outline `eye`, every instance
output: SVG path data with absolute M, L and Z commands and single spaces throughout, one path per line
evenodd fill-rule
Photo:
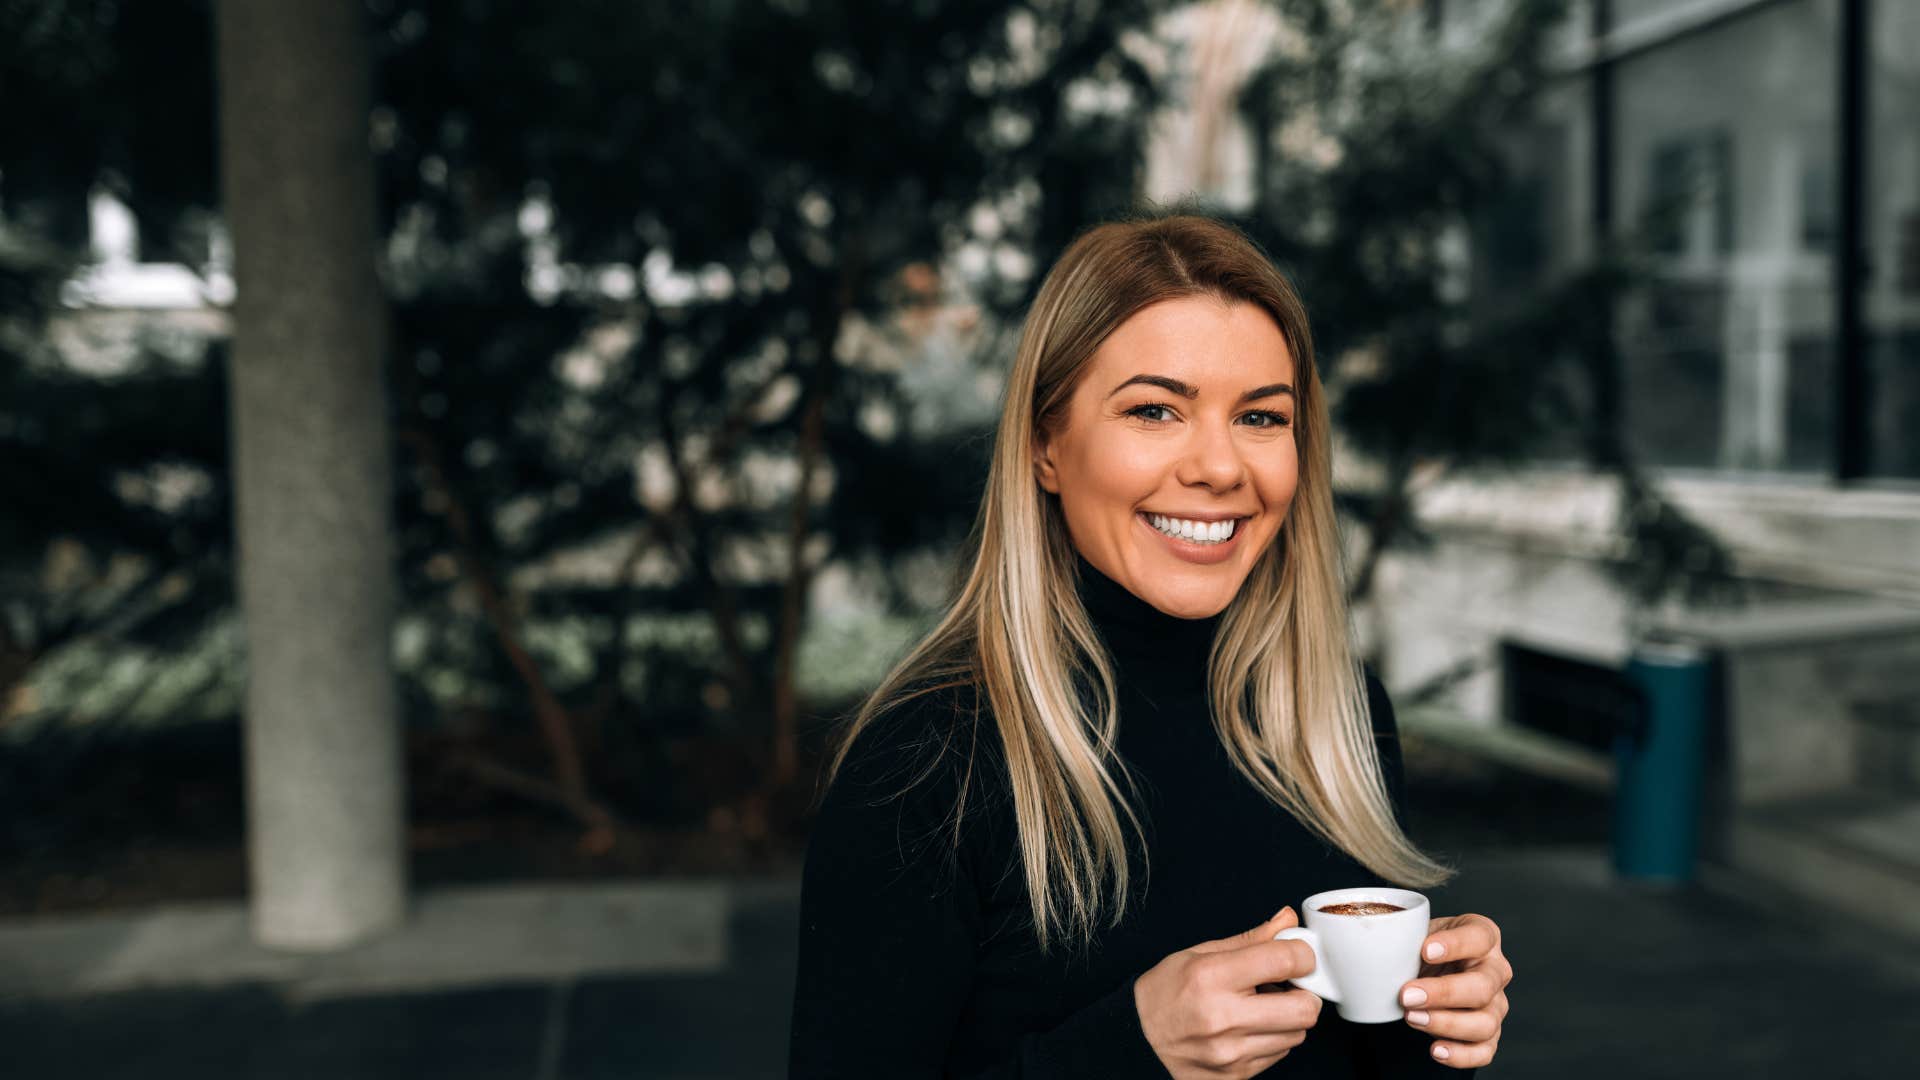
M 1255 411 L 1244 415 L 1254 417 L 1264 417 L 1268 422 L 1253 426 L 1271 428 L 1283 428 L 1289 426 L 1290 418 L 1283 414 L 1267 411 Z
M 1274 428 L 1284 428 L 1290 426 L 1290 418 L 1280 413 L 1262 410 L 1257 410 L 1243 414 L 1243 417 L 1261 417 L 1265 422 L 1247 425 L 1257 428 L 1267 429 Z M 1145 421 L 1155 424 L 1167 422 L 1167 418 L 1147 414 L 1156 410 L 1162 413 L 1171 413 L 1171 406 L 1159 403 L 1147 403 L 1128 410 L 1125 415 L 1136 416 Z

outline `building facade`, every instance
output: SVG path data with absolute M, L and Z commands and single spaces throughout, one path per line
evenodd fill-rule
M 1697 643 L 1718 671 L 1705 841 L 1710 856 L 1842 904 L 1848 894 L 1920 896 L 1920 599 L 1920 5 L 1902 0 L 1596 0 L 1576 5 L 1554 82 L 1534 119 L 1510 133 L 1516 196 L 1475 230 L 1472 287 L 1490 294 L 1574 269 L 1613 243 L 1647 254 L 1653 273 L 1614 318 L 1624 438 L 1666 497 L 1725 545 L 1748 599 L 1736 607 L 1647 606 L 1618 583 L 1617 485 L 1572 462 L 1543 460 L 1501 476 L 1450 476 L 1419 493 L 1420 518 L 1438 541 L 1427 551 L 1395 553 L 1381 569 L 1374 629 L 1391 683 L 1404 689 L 1457 673 L 1428 718 L 1440 729 L 1565 752 L 1569 773 L 1604 783 L 1619 730 L 1621 672 L 1647 640 L 1678 638 Z M 1434 0 L 1425 9 L 1429 31 L 1446 47 L 1467 47 L 1497 4 Z

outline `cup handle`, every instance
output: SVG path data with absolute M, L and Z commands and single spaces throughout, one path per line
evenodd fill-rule
M 1316 966 L 1312 972 L 1289 980 L 1294 987 L 1306 990 L 1327 1001 L 1339 1002 L 1340 997 L 1324 959 L 1324 953 L 1319 936 L 1311 929 L 1303 927 L 1293 927 L 1282 930 L 1276 935 L 1275 940 L 1302 940 L 1314 951 Z

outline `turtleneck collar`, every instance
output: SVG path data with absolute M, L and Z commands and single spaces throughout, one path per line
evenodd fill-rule
M 1078 569 L 1078 592 L 1090 618 L 1111 653 L 1122 681 L 1136 679 L 1161 685 L 1205 686 L 1208 654 L 1223 616 L 1219 614 L 1199 619 L 1188 619 L 1164 613 L 1101 571 L 1076 551 L 1075 558 Z

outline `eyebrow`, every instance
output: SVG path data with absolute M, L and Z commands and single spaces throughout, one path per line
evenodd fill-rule
M 1191 400 L 1197 397 L 1199 392 L 1197 388 L 1171 377 L 1148 374 L 1137 374 L 1118 385 L 1108 394 L 1109 398 L 1128 386 L 1138 384 L 1147 384 L 1161 387 Z M 1281 394 L 1295 395 L 1293 387 L 1288 383 L 1282 382 L 1254 388 L 1241 396 L 1237 405 Z

